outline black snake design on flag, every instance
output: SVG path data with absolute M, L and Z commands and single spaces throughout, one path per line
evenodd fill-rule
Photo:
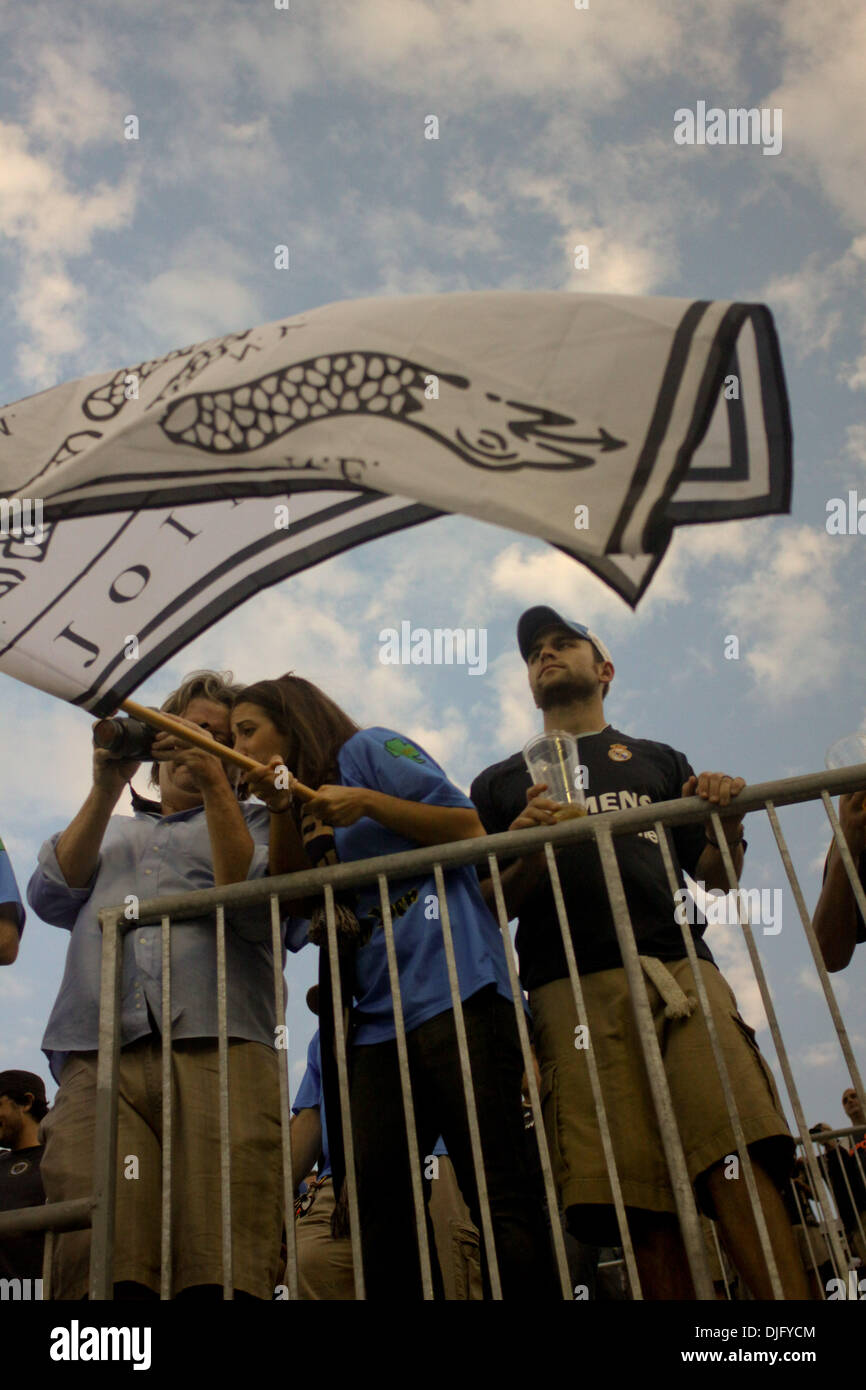
M 306 359 L 228 390 L 187 394 L 169 406 L 159 424 L 170 442 L 190 445 L 210 454 L 227 456 L 252 452 L 315 420 L 338 415 L 378 416 L 419 429 L 475 466 L 503 470 L 523 468 L 572 469 L 591 467 L 600 455 L 626 446 L 601 426 L 594 434 L 579 435 L 575 419 L 544 407 L 529 405 L 486 392 L 491 425 L 479 428 L 456 393 L 471 390 L 467 377 L 436 372 L 406 358 L 367 351 L 348 351 Z M 448 409 L 443 411 L 438 398 L 427 398 L 426 389 L 434 379 L 440 392 L 448 391 Z M 467 426 L 443 430 L 441 420 L 454 418 L 458 411 L 467 417 Z

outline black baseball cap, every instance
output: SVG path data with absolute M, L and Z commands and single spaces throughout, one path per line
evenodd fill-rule
M 583 624 L 565 619 L 549 606 L 537 606 L 525 611 L 520 618 L 517 625 L 517 637 L 519 650 L 524 661 L 528 661 L 529 652 L 538 633 L 546 629 L 556 626 L 562 627 L 593 644 L 597 649 L 604 661 L 613 662 L 610 652 L 600 638 Z
M 47 1100 L 44 1081 L 38 1075 L 21 1070 L 10 1070 L 0 1072 L 0 1096 L 7 1095 L 11 1093 L 32 1093 L 35 1101 L 41 1101 L 47 1108 Z

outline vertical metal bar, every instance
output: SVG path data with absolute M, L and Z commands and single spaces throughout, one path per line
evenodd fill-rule
M 545 846 L 545 854 L 570 981 L 578 1024 L 586 1027 L 589 1046 L 585 1049 L 589 1076 L 602 1148 L 612 1192 L 613 1203 L 618 1223 L 626 1271 L 633 1301 L 643 1300 L 643 1296 L 622 1192 L 591 1034 L 587 1012 L 553 847 L 548 842 Z
M 866 1237 L 859 1207 L 854 1198 L 853 1192 L 849 1178 L 846 1164 L 846 1160 L 840 1158 L 840 1168 L 849 1199 L 861 1240 L 864 1242 L 864 1248 L 866 1248 Z M 839 1219 L 844 1229 L 845 1223 L 841 1217 L 841 1213 L 839 1213 Z M 826 1160 L 829 1168 L 829 1155 Z M 841 1150 L 841 1145 L 836 1144 Z M 836 1202 L 838 1212 L 838 1201 L 837 1204 Z
M 727 1300 L 732 1302 L 732 1297 L 728 1280 L 725 1269 L 725 1260 L 719 1240 L 715 1221 L 710 1221 L 709 1223 L 725 1290 Z
M 800 1218 L 800 1223 L 802 1227 L 806 1244 L 808 1248 L 816 1285 L 818 1286 L 822 1300 L 826 1300 L 826 1293 L 821 1282 L 810 1234 L 810 1227 L 806 1221 L 796 1184 L 792 1179 L 790 1183 L 791 1188 Z
M 492 1299 L 501 1300 L 502 1292 L 480 1139 L 480 1135 L 463 1013 L 443 870 L 439 862 L 434 864 L 434 875 L 439 905 L 445 955 L 449 981 L 467 1114 L 467 1118 L 476 1182 L 482 1232 L 487 1257 Z
M 807 1169 L 811 1171 L 815 1164 L 815 1152 L 811 1139 L 774 1007 L 747 913 L 739 912 L 741 926 L 746 942 L 755 978 L 759 988 L 774 1046 L 776 1051 L 795 1118 L 797 1129 L 802 1139 Z M 710 818 L 723 862 L 730 890 L 738 894 L 738 883 L 730 851 L 718 811 L 713 810 Z M 833 1228 L 828 1226 L 828 1237 L 835 1252 L 842 1258 L 837 1235 Z M 812 1176 L 817 1180 L 817 1170 Z
M 765 806 L 801 919 L 816 969 L 850 1075 L 855 1088 L 861 1096 L 866 1095 L 860 1073 L 829 977 L 817 939 L 774 804 L 766 800 Z M 825 808 L 829 805 L 830 815 L 836 819 L 832 804 L 827 797 Z
M 530 1044 L 525 1012 L 523 995 L 516 966 L 514 950 L 508 926 L 508 918 L 498 863 L 495 854 L 489 854 L 488 864 L 515 1010 L 516 1022 L 527 1081 L 554 1248 L 563 1299 L 571 1301 L 573 1297 L 557 1196 L 535 1072 L 534 1060 Z
M 408 1058 L 402 1002 L 387 879 L 386 874 L 380 874 L 378 882 L 395 1027 L 399 1069 L 409 1157 L 410 1174 L 419 1248 L 423 1294 L 424 1300 L 432 1300 L 434 1296 L 432 1274 L 414 1109 Z
M 89 1283 L 89 1298 L 94 1301 L 107 1301 L 113 1297 L 113 1283 L 117 1154 L 118 1093 L 121 1033 L 120 993 L 123 939 L 121 932 L 122 916 L 116 911 L 104 909 L 99 913 L 102 943 L 96 1101 L 95 1106 L 93 1208 Z
M 324 886 L 324 897 L 333 1003 L 334 1027 L 347 1191 L 356 1301 L 365 1299 L 356 1167 L 351 1114 L 347 1058 L 347 1042 L 343 1016 L 343 1004 L 333 886 L 327 882 Z M 335 1192 L 335 1200 L 339 1201 L 341 1193 Z
M 758 1194 L 753 1167 L 717 1029 L 699 964 L 692 934 L 686 922 L 680 922 L 681 932 L 693 975 L 696 992 L 707 1028 L 712 1050 L 732 1128 L 761 1249 L 769 1274 L 774 1296 L 777 1300 L 783 1299 L 784 1295 L 775 1255 L 773 1251 L 765 1216 Z M 674 868 L 667 829 L 660 820 L 654 823 L 669 885 L 675 902 L 677 892 L 680 887 Z
M 48 1229 L 45 1234 L 43 1254 L 42 1277 L 42 1301 L 51 1301 L 52 1272 L 55 1238 L 55 1233 L 53 1229 Z
M 173 1133 L 171 978 L 171 928 L 170 917 L 165 915 L 161 923 L 161 1005 L 162 1027 L 161 1065 L 162 1087 L 162 1140 L 161 1251 L 160 1300 L 171 1300 L 173 1284 L 172 1249 L 172 1155 Z
M 617 936 L 627 977 L 632 1007 L 643 1051 L 652 1098 L 655 1106 L 662 1143 L 669 1170 L 673 1194 L 688 1262 L 698 1299 L 713 1300 L 715 1296 L 707 1265 L 706 1252 L 695 1202 L 663 1063 L 622 881 L 610 831 L 601 825 L 596 832 L 597 842 Z
M 831 1230 L 836 1230 L 837 1214 L 832 1205 L 833 1194 L 827 1176 L 826 1170 L 819 1155 L 817 1159 L 817 1166 L 820 1177 L 820 1186 L 816 1185 L 808 1164 L 805 1170 L 806 1180 L 811 1189 L 811 1196 L 810 1200 L 817 1210 L 818 1219 L 826 1237 L 827 1247 L 834 1273 L 839 1277 L 847 1271 L 847 1261 L 830 1238 Z M 799 1145 L 805 1149 L 801 1139 Z
M 855 1163 L 862 1186 L 866 1189 L 866 1174 L 860 1150 L 856 1146 L 854 1132 L 852 1131 L 851 1138 L 852 1144 L 852 1148 L 848 1151 Z M 863 1230 L 863 1226 L 861 1222 L 859 1206 L 857 1207 L 858 1225 L 863 1243 L 864 1252 L 866 1252 L 866 1234 Z
M 838 1234 L 841 1224 L 841 1218 L 835 1192 L 830 1179 L 828 1164 L 825 1154 L 818 1154 L 818 1165 L 823 1183 L 823 1188 L 828 1200 L 818 1197 L 819 1211 L 829 1233 L 830 1227 Z M 831 1249 L 831 1258 L 836 1276 L 844 1277 L 847 1273 L 848 1263 L 847 1253 L 842 1247 L 843 1243 L 840 1237 L 840 1248 L 842 1252 L 842 1260 L 838 1263 Z
M 294 1193 L 288 1064 L 288 1037 L 284 1048 L 279 1047 L 279 1025 L 285 1026 L 286 1003 L 284 990 L 280 909 L 278 896 L 270 895 L 275 1021 L 275 1034 L 279 1092 L 284 1219 L 287 1254 L 287 1284 L 290 1301 L 299 1299 L 296 1229 L 294 1214 Z
M 232 1300 L 234 1291 L 231 1192 L 231 1142 L 229 1096 L 229 1066 L 227 1020 L 227 986 L 225 904 L 219 903 L 216 910 L 218 1045 L 219 1122 L 220 1142 L 220 1185 L 222 1232 L 223 1300 Z
M 821 799 L 832 828 L 837 849 L 846 871 L 855 901 L 865 921 L 866 919 L 866 894 L 859 879 L 859 875 L 832 802 L 826 790 L 822 790 Z M 866 1110 L 866 1090 L 856 1064 L 853 1059 L 853 1052 L 849 1058 L 850 1047 L 846 1033 L 843 1049 L 860 1106 Z M 843 1036 L 840 1032 L 840 1043 Z

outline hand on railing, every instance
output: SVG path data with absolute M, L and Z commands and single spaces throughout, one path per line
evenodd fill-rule
M 704 771 L 687 779 L 682 788 L 683 797 L 697 795 L 709 802 L 712 809 L 718 809 L 723 825 L 726 839 L 729 845 L 737 844 L 742 838 L 742 819 L 737 809 L 725 813 L 721 808 L 728 806 L 747 785 L 743 777 L 736 777 L 718 772 L 708 772 Z M 708 843 L 717 847 L 715 840 L 705 831 Z

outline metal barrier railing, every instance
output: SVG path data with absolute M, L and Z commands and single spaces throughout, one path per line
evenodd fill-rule
M 866 1213 L 854 1193 L 848 1168 L 852 1162 L 858 1175 L 860 1194 L 866 1194 L 866 1167 L 860 1149 L 855 1146 L 846 1150 L 836 1169 L 837 1177 L 841 1178 L 841 1189 L 847 1198 L 848 1220 L 843 1219 L 838 1190 L 831 1175 L 829 1149 L 818 1155 L 817 1165 L 820 1181 L 816 1186 L 811 1169 L 799 1162 L 803 1175 L 801 1184 L 792 1178 L 790 1187 L 798 1212 L 808 1254 L 807 1268 L 820 1299 L 827 1300 L 826 1287 L 828 1276 L 846 1282 L 855 1259 L 866 1260 Z M 822 1131 L 814 1141 L 823 1146 L 841 1139 L 863 1137 L 861 1126 Z M 860 1272 L 866 1278 L 866 1266 Z M 859 1252 L 855 1247 L 859 1238 Z
M 226 911 L 270 904 L 270 922 L 258 939 L 271 939 L 275 1026 L 285 1020 L 282 924 L 292 901 L 322 895 L 325 909 L 356 1299 L 365 1296 L 334 892 L 374 884 L 378 885 L 396 1029 L 399 1067 L 424 1298 L 434 1297 L 413 1101 L 388 883 L 433 873 L 437 892 L 491 1296 L 502 1295 L 448 903 L 446 871 L 462 864 L 487 866 L 507 963 L 562 1298 L 573 1297 L 521 990 L 498 861 L 544 849 L 578 1023 L 589 1026 L 554 850 L 594 839 L 599 854 L 696 1297 L 714 1299 L 706 1245 L 682 1147 L 614 845 L 615 837 L 655 830 L 674 905 L 679 888 L 668 834 L 673 827 L 711 820 L 732 892 L 739 886 L 718 812 L 697 796 L 522 830 L 195 892 L 141 901 L 135 922 L 127 921 L 124 907 L 99 912 L 103 935 L 93 1189 L 91 1198 L 0 1215 L 0 1235 L 44 1228 L 48 1233 L 91 1227 L 90 1298 L 112 1297 L 116 1184 L 118 1081 L 121 1043 L 120 994 L 123 933 L 160 922 L 162 941 L 162 1018 L 171 1019 L 171 923 L 215 914 L 217 972 L 220 1168 L 224 1298 L 233 1297 L 229 1059 L 227 1022 Z M 866 918 L 866 899 L 829 796 L 866 786 L 866 766 L 746 786 L 736 800 L 737 813 L 766 812 L 790 884 L 851 1081 L 862 1105 L 866 1091 L 819 947 L 775 807 L 821 799 L 857 903 Z M 747 912 L 737 912 L 795 1120 L 809 1194 L 808 1205 L 819 1212 L 833 1270 L 844 1276 L 852 1259 L 837 1214 L 832 1210 Z M 727 1107 L 759 1241 L 776 1299 L 784 1295 L 734 1094 L 687 921 L 676 913 Z M 585 1056 L 632 1298 L 643 1297 L 591 1035 Z M 171 1298 L 173 1120 L 170 1045 L 162 1048 L 162 1133 L 161 1298 Z M 288 1295 L 298 1298 L 288 1056 L 278 1057 Z M 52 1236 L 48 1235 L 45 1266 L 48 1279 Z M 803 1198 L 794 1190 L 795 1201 L 804 1220 Z

